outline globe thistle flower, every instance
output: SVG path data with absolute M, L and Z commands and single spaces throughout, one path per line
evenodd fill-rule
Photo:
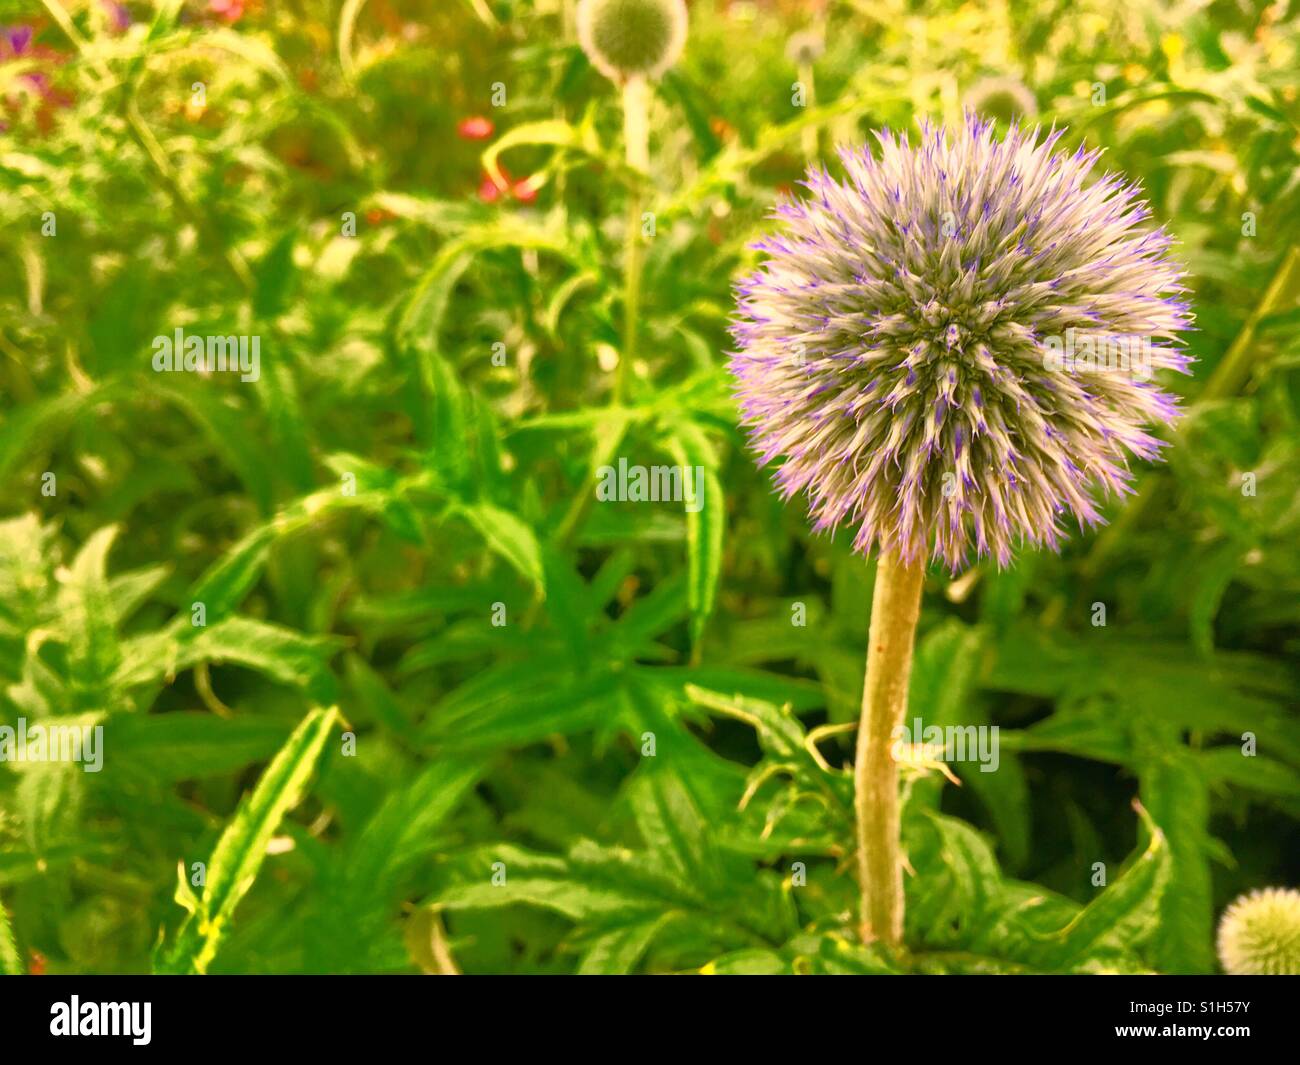
M 797 66 L 802 67 L 813 64 L 822 57 L 825 51 L 825 42 L 824 37 L 818 30 L 803 30 L 792 35 L 787 43 L 786 52 L 787 58 Z
M 1218 931 L 1218 953 L 1225 971 L 1234 975 L 1300 975 L 1300 892 L 1293 889 L 1267 888 L 1241 896 L 1231 904 L 1222 916 Z
M 593 64 L 604 75 L 617 83 L 633 77 L 659 78 L 680 58 L 686 40 L 688 16 L 684 0 L 580 0 L 575 14 L 580 45 Z
M 1037 115 L 1038 109 L 1037 101 L 1032 91 L 1016 79 L 1004 77 L 986 78 L 975 84 L 965 96 L 967 110 L 984 117 L 997 119 L 1008 125 L 1016 120 L 1031 119 Z
M 1131 493 L 1128 456 L 1156 460 L 1164 444 L 1145 429 L 1178 416 L 1177 398 L 1136 374 L 1097 364 L 1097 347 L 1139 351 L 1150 369 L 1188 370 L 1177 334 L 1191 323 L 1180 270 L 1167 256 L 1172 239 L 1161 229 L 1141 229 L 1149 215 L 1138 186 L 1113 173 L 1087 182 L 1101 151 L 1056 149 L 1063 132 L 1014 129 L 998 140 L 991 123 L 971 115 L 955 130 L 924 125 L 915 148 L 905 134 L 878 133 L 880 152 L 840 150 L 845 180 L 810 167 L 807 200 L 778 205 L 783 231 L 756 244 L 768 259 L 738 286 L 737 349 L 730 362 L 743 414 L 761 465 L 783 458 L 775 479 L 785 497 L 805 491 L 816 529 L 855 526 L 854 548 L 897 555 L 906 565 L 940 557 L 955 573 L 976 557 L 990 556 L 1004 567 L 1020 543 L 1056 549 L 1066 534 L 1066 515 L 1089 527 L 1100 520 L 1096 497 Z M 1069 355 L 1080 338 L 1091 355 L 1082 361 Z

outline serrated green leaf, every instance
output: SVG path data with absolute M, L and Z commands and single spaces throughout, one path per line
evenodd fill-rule
M 659 932 L 675 916 L 670 913 L 649 920 L 641 921 L 600 934 L 586 947 L 577 970 L 578 975 L 623 975 L 633 971 Z
M 0 900 L 0 975 L 12 976 L 24 974 L 25 970 L 17 949 L 8 913 L 2 900 Z
M 1209 864 L 1209 800 L 1207 784 L 1195 760 L 1177 745 L 1177 736 L 1165 736 L 1165 741 L 1148 750 L 1139 769 L 1142 802 L 1167 838 L 1170 854 L 1170 877 L 1160 902 L 1160 926 L 1154 942 L 1156 965 L 1161 972 L 1180 974 L 1211 972 L 1214 964 L 1212 892 Z
M 206 713 L 184 712 L 146 715 L 131 714 L 113 715 L 107 724 L 105 734 L 115 765 L 121 765 L 124 772 L 151 779 L 170 782 L 218 776 L 271 756 L 277 751 L 291 731 L 291 726 L 281 721 L 242 716 L 225 720 Z
M 1154 935 L 1158 928 L 1160 901 L 1171 872 L 1172 859 L 1164 834 L 1140 805 L 1137 810 L 1149 841 L 1132 863 L 1065 927 L 1049 938 L 1037 960 L 1045 968 L 1062 971 L 1078 968 L 1111 944 L 1129 949 Z
M 462 507 L 460 511 L 482 536 L 492 550 L 541 592 L 545 591 L 545 574 L 539 541 L 531 527 L 514 514 L 490 503 L 479 502 Z
M 175 974 L 205 973 L 217 952 L 237 906 L 252 885 L 266 857 L 266 847 L 285 815 L 301 801 L 338 715 L 336 708 L 311 710 L 267 768 L 251 794 L 241 804 L 221 836 L 207 865 L 205 884 L 194 913 L 184 922 L 172 948 L 159 960 L 156 971 Z
M 692 423 L 681 422 L 675 425 L 669 447 L 682 471 L 683 484 L 693 485 L 695 498 L 685 499 L 689 574 L 687 590 L 691 619 L 691 643 L 697 648 L 716 600 L 722 565 L 723 540 L 726 523 L 726 499 L 716 471 L 716 454 L 701 429 Z

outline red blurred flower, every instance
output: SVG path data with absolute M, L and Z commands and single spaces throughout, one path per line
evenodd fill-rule
M 488 204 L 497 202 L 505 190 L 498 184 L 491 175 L 485 172 L 477 192 L 479 200 Z
M 46 960 L 44 956 L 35 950 L 30 951 L 29 970 L 29 975 L 37 976 L 44 975 L 46 971 Z
M 494 132 L 494 126 L 490 119 L 483 116 L 471 116 L 461 121 L 457 126 L 457 132 L 460 137 L 467 140 L 484 140 L 492 136 Z
M 718 116 L 712 116 L 709 120 L 709 125 L 711 132 L 721 140 L 730 140 L 734 138 L 736 132 L 734 127 L 722 117 Z
M 512 189 L 512 194 L 519 203 L 530 204 L 537 200 L 538 189 L 532 184 L 533 178 L 527 178 L 514 183 Z
M 233 23 L 239 20 L 244 14 L 244 0 L 209 0 L 209 10 L 229 23 Z

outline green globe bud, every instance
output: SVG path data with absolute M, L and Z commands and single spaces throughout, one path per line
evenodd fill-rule
M 581 46 L 595 67 L 608 78 L 620 82 L 636 76 L 659 77 L 679 59 L 685 43 L 688 19 L 684 0 L 580 0 L 576 13 L 578 34 Z
M 795 33 L 791 36 L 787 44 L 786 53 L 788 59 L 797 66 L 811 65 L 821 58 L 825 50 L 825 42 L 823 36 L 815 30 L 806 30 Z
M 1034 95 L 1026 86 L 1012 78 L 988 78 L 974 85 L 965 96 L 965 106 L 979 115 L 997 120 L 1009 126 L 1016 120 L 1030 120 L 1038 114 L 1037 100 Z
M 1269 888 L 1252 892 L 1235 900 L 1222 915 L 1218 932 L 1218 953 L 1225 971 L 1233 975 L 1300 975 L 1300 892 L 1293 889 Z

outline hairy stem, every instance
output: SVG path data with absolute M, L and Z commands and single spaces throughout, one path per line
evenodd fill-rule
M 909 564 L 888 554 L 879 560 L 874 590 L 855 770 L 855 800 L 861 908 L 861 935 L 864 942 L 880 941 L 890 946 L 901 946 L 904 910 L 900 838 L 898 769 L 893 755 L 894 729 L 902 723 L 906 709 L 914 642 L 924 575 L 924 562 Z
M 820 157 L 820 130 L 818 126 L 808 125 L 803 128 L 801 135 L 801 146 L 806 162 L 810 164 L 817 162 Z M 816 107 L 816 94 L 813 67 L 811 63 L 802 63 L 799 67 L 799 79 L 805 88 L 805 96 L 804 107 L 810 110 Z
M 632 76 L 623 86 L 624 136 L 627 165 L 636 172 L 633 188 L 629 191 L 625 234 L 623 348 L 620 354 L 615 383 L 614 402 L 620 405 L 625 398 L 637 344 L 642 262 L 640 178 L 649 170 L 649 152 L 648 147 L 650 87 L 644 76 Z

